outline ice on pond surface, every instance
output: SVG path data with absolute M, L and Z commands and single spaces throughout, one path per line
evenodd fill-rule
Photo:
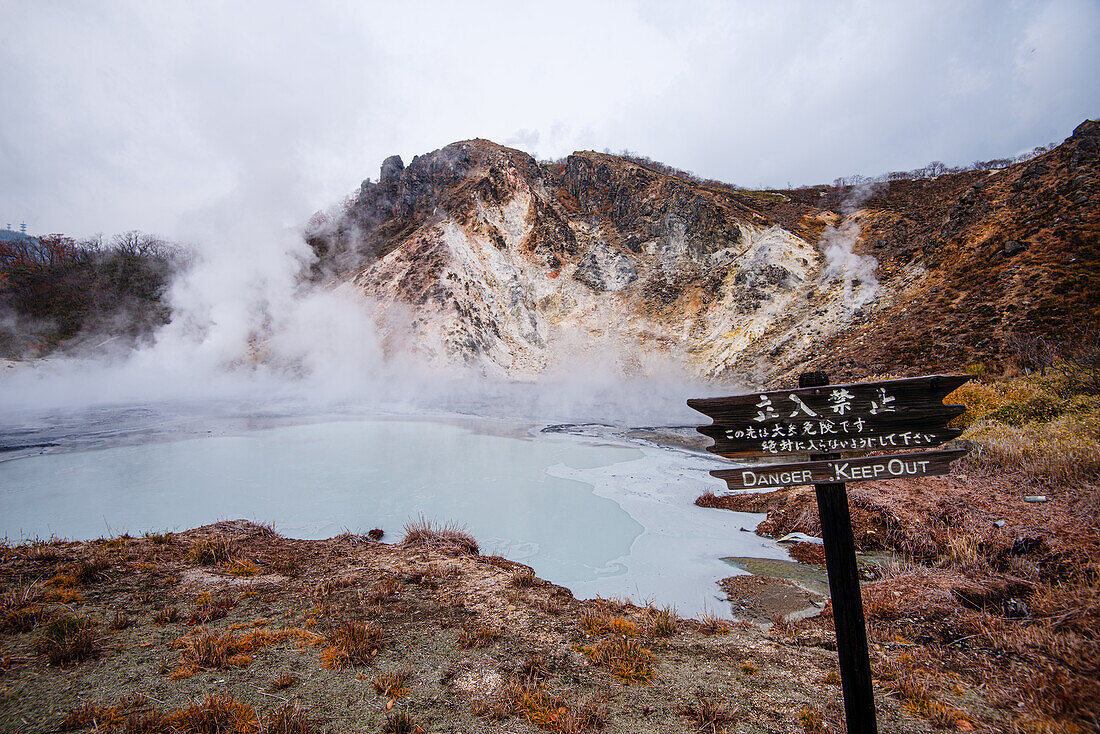
M 541 577 L 570 588 L 578 597 L 617 596 L 675 606 L 684 614 L 726 610 L 714 581 L 732 573 L 722 556 L 787 557 L 781 546 L 740 529 L 754 527 L 760 517 L 698 508 L 692 501 L 717 483 L 706 473 L 720 463 L 704 454 L 613 438 L 550 433 L 493 420 L 464 419 L 461 423 L 420 419 L 343 419 L 227 431 L 211 435 L 42 454 L 0 462 L 0 533 L 12 540 L 53 535 L 76 539 L 194 527 L 221 519 L 246 518 L 272 523 L 284 536 L 318 538 L 382 527 L 389 542 L 400 540 L 403 524 L 418 517 L 462 524 L 481 542 L 482 553 L 500 555 L 531 565 Z

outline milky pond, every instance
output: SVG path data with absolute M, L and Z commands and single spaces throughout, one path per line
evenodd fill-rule
M 704 491 L 722 488 L 707 472 L 722 462 L 698 452 L 625 438 L 611 426 L 546 429 L 542 426 L 478 417 L 325 416 L 290 420 L 166 420 L 121 412 L 41 421 L 34 429 L 0 425 L 0 534 L 10 541 L 54 536 L 75 539 L 189 528 L 223 519 L 245 518 L 273 524 L 282 535 L 300 538 L 327 538 L 346 531 L 384 530 L 386 543 L 400 540 L 404 524 L 419 517 L 463 525 L 478 539 L 483 554 L 500 555 L 532 566 L 540 576 L 571 589 L 577 597 L 617 596 L 675 606 L 684 614 L 727 610 L 714 581 L 739 572 L 720 559 L 729 556 L 786 559 L 783 548 L 750 532 L 761 516 L 697 508 L 692 501 Z

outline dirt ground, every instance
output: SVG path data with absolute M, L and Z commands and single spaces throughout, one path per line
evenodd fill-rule
M 0 731 L 51 732 L 62 728 L 96 730 L 170 731 L 137 725 L 157 713 L 180 711 L 211 694 L 227 695 L 264 716 L 294 702 L 315 727 L 293 731 L 523 732 L 528 731 L 686 732 L 691 731 L 770 732 L 836 731 L 841 708 L 836 659 L 825 633 L 815 642 L 747 623 L 683 620 L 612 600 L 578 601 L 567 590 L 539 579 L 526 566 L 445 544 L 389 544 L 353 534 L 320 541 L 287 539 L 246 521 L 231 521 L 164 536 L 26 544 L 2 549 L 0 572 L 4 603 L 0 683 Z M 880 732 L 928 732 L 929 722 L 908 712 L 890 692 L 880 689 Z M 56 660 L 58 628 L 91 630 L 85 659 Z M 595 651 L 619 645 L 651 655 L 630 675 L 601 660 Z M 359 658 L 342 646 L 342 631 L 357 626 L 379 630 Z M 224 655 L 203 657 L 203 641 L 233 642 Z M 405 674 L 404 685 L 390 686 L 394 673 Z M 412 726 L 402 730 L 398 714 L 407 714 Z M 73 710 L 97 713 L 82 722 Z
M 1036 732 L 1100 732 L 1100 487 L 1091 482 L 1041 482 L 1023 473 L 993 473 L 963 463 L 949 476 L 847 485 L 857 552 L 888 551 L 893 562 L 860 564 L 865 582 L 862 591 L 869 640 L 881 653 L 872 666 L 879 685 L 901 700 L 906 710 L 948 729 L 961 713 L 970 724 L 993 731 Z M 814 489 L 801 485 L 758 494 L 703 495 L 695 502 L 703 507 L 768 513 L 756 532 L 778 538 L 792 532 L 820 535 Z M 772 637 L 788 636 L 815 645 L 833 635 L 830 606 L 820 616 L 772 628 Z

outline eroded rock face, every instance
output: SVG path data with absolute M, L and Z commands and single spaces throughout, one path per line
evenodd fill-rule
M 606 242 L 597 241 L 578 262 L 573 274 L 574 278 L 596 291 L 619 292 L 638 278 L 637 272 L 630 258 L 626 255 L 608 246 Z
M 477 140 L 457 143 L 403 165 L 397 156 L 385 160 L 378 183 L 365 182 L 343 217 L 325 236 L 340 243 L 319 249 L 356 253 L 351 276 L 360 289 L 384 305 L 411 306 L 410 340 L 428 361 L 441 365 L 461 365 L 508 376 L 533 375 L 593 348 L 631 364 L 640 354 L 694 366 L 695 371 L 717 375 L 730 368 L 742 349 L 766 331 L 773 310 L 807 294 L 796 287 L 811 277 L 819 259 L 814 246 L 785 230 L 748 221 L 735 201 L 612 155 L 575 153 L 562 164 L 540 165 L 522 152 Z
M 1084 123 L 1065 145 L 1039 158 L 996 173 L 972 172 L 922 180 L 892 182 L 852 213 L 852 192 L 825 187 L 784 192 L 751 192 L 673 176 L 617 156 L 580 151 L 560 163 L 539 164 L 527 154 L 483 140 L 458 142 L 403 164 L 398 155 L 385 159 L 378 182 L 365 181 L 343 212 L 331 220 L 318 219 L 307 237 L 325 269 L 353 282 L 392 316 L 387 330 L 404 330 L 400 341 L 436 364 L 469 366 L 484 372 L 520 377 L 572 362 L 594 347 L 627 365 L 647 359 L 687 365 L 695 374 L 763 383 L 787 378 L 812 364 L 832 370 L 834 377 L 890 370 L 883 339 L 907 345 L 898 357 L 909 366 L 918 364 L 909 334 L 924 329 L 931 315 L 913 319 L 913 299 L 947 281 L 965 283 L 981 271 L 968 263 L 1010 262 L 1021 266 L 998 277 L 1026 280 L 1034 258 L 1045 252 L 1033 225 L 1097 230 L 1097 124 Z M 1014 207 L 1066 212 L 1071 219 L 1038 222 L 1031 214 L 1013 227 Z M 1095 253 L 1058 271 L 1070 281 L 1096 269 Z M 968 294 L 975 304 L 999 297 L 996 289 L 982 285 Z M 835 243 L 839 233 L 851 234 L 839 255 L 818 242 L 825 234 Z M 870 298 L 851 298 L 869 276 L 880 280 Z M 1003 341 L 1012 324 L 998 316 L 989 337 Z M 873 346 L 860 336 L 872 331 L 880 336 Z M 848 262 L 860 265 L 861 272 L 845 273 Z M 1095 297 L 1094 276 L 1085 287 Z

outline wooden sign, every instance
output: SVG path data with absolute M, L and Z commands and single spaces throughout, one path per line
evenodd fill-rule
M 734 469 L 716 470 L 709 472 L 712 476 L 725 480 L 730 489 L 772 489 L 790 485 L 862 481 L 882 479 L 893 479 L 948 474 L 951 462 L 965 455 L 966 451 L 961 449 L 805 462 L 789 464 L 767 464 L 747 466 Z
M 726 457 L 810 454 L 810 462 L 748 466 L 710 472 L 733 488 L 767 488 L 814 483 L 832 603 L 848 734 L 876 734 L 877 728 L 865 624 L 846 488 L 847 482 L 944 474 L 964 450 L 947 450 L 846 458 L 841 454 L 935 447 L 961 434 L 946 424 L 966 410 L 963 406 L 942 404 L 943 398 L 972 377 L 964 375 L 941 375 L 868 383 L 829 385 L 827 375 L 818 372 L 801 374 L 798 389 L 686 401 L 689 406 L 709 416 L 714 423 L 696 429 L 716 442 L 707 450 Z
M 931 448 L 958 437 L 962 430 L 946 427 L 951 420 L 965 411 L 962 405 L 944 405 L 941 400 L 972 377 L 965 375 L 936 375 L 868 383 L 832 385 L 713 398 L 687 400 L 688 405 L 713 419 L 713 424 L 697 427 L 697 431 L 715 440 L 709 451 L 728 458 L 756 455 L 801 455 L 819 453 L 864 453 L 872 451 Z

